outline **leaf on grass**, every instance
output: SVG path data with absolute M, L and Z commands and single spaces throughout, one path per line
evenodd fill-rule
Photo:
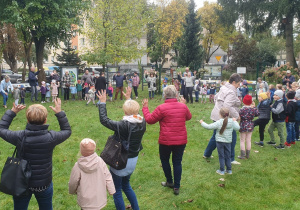
M 174 203 L 172 203 L 175 208 L 177 208 L 176 204 Z
M 206 162 L 210 162 L 210 160 L 206 160 Z
M 146 155 L 144 154 L 146 153 L 142 153 L 142 156 Z
M 141 185 L 137 188 L 140 189 L 141 189 Z
M 187 202 L 191 203 L 192 201 L 193 203 L 193 199 L 188 199 Z
M 260 152 L 256 150 L 253 152 L 257 153 Z
M 218 179 L 221 181 L 225 181 L 225 179 L 223 178 Z
M 219 187 L 225 187 L 225 184 L 218 184 Z
M 63 162 L 66 162 L 66 159 L 64 159 Z
M 273 159 L 276 161 L 279 159 L 276 157 Z

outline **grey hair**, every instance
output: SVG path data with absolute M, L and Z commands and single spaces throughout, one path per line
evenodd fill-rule
M 235 73 L 231 75 L 229 79 L 229 83 L 232 84 L 233 82 L 237 83 L 242 81 L 242 79 L 240 75 L 236 73 Z
M 5 80 L 8 79 L 9 79 L 11 78 L 7 75 L 5 75 Z
M 163 91 L 165 98 L 177 98 L 177 90 L 175 86 L 173 85 L 167 85 L 169 86 L 165 87 Z

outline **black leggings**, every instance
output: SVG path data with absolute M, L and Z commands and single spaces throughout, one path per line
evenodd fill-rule
M 254 126 L 259 126 L 260 141 L 264 141 L 264 131 L 266 126 L 269 122 L 269 119 L 258 119 L 254 121 Z
M 138 97 L 138 92 L 137 91 L 138 87 L 137 86 L 133 86 L 134 92 L 136 97 Z
M 64 88 L 64 100 L 69 100 L 69 88 Z
M 185 90 L 185 98 L 188 104 L 189 102 L 189 95 L 190 97 L 191 103 L 193 103 L 193 96 L 192 95 L 193 87 L 186 87 Z

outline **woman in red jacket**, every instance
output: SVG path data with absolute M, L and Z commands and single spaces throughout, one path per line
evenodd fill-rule
M 183 99 L 178 103 L 177 96 L 177 91 L 175 86 L 171 85 L 164 88 L 165 103 L 158 106 L 151 114 L 148 108 L 148 99 L 143 99 L 143 109 L 142 109 L 145 119 L 148 124 L 154 124 L 159 121 L 160 125 L 159 148 L 160 157 L 164 173 L 166 178 L 166 182 L 161 182 L 162 186 L 167 187 L 174 188 L 174 194 L 177 195 L 179 194 L 180 183 L 182 171 L 182 167 L 181 162 L 185 147 L 187 143 L 187 134 L 185 122 L 191 119 L 192 115 L 188 108 L 185 104 L 185 100 Z M 169 159 L 172 152 L 172 158 L 174 174 L 174 184 L 173 181 L 172 174 Z

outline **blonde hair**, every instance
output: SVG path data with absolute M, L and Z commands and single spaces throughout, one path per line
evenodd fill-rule
M 299 84 L 297 82 L 293 82 L 291 85 L 295 87 L 299 87 Z
M 221 108 L 219 113 L 222 118 L 224 119 L 223 124 L 221 128 L 219 133 L 222 135 L 226 128 L 228 123 L 229 111 L 229 109 L 225 108 Z
M 269 86 L 269 89 L 273 89 L 274 87 L 273 83 L 272 85 L 271 83 Z
M 276 84 L 276 89 L 282 90 L 283 86 L 280 84 Z
M 47 109 L 43 106 L 39 104 L 34 104 L 30 106 L 29 107 L 26 111 L 26 117 L 28 121 L 30 124 L 39 125 L 43 125 L 45 122 L 47 118 L 47 113 L 48 115 Z
M 123 105 L 123 109 L 126 115 L 137 115 L 139 112 L 140 107 L 139 103 L 133 100 L 126 100 L 124 104 Z

